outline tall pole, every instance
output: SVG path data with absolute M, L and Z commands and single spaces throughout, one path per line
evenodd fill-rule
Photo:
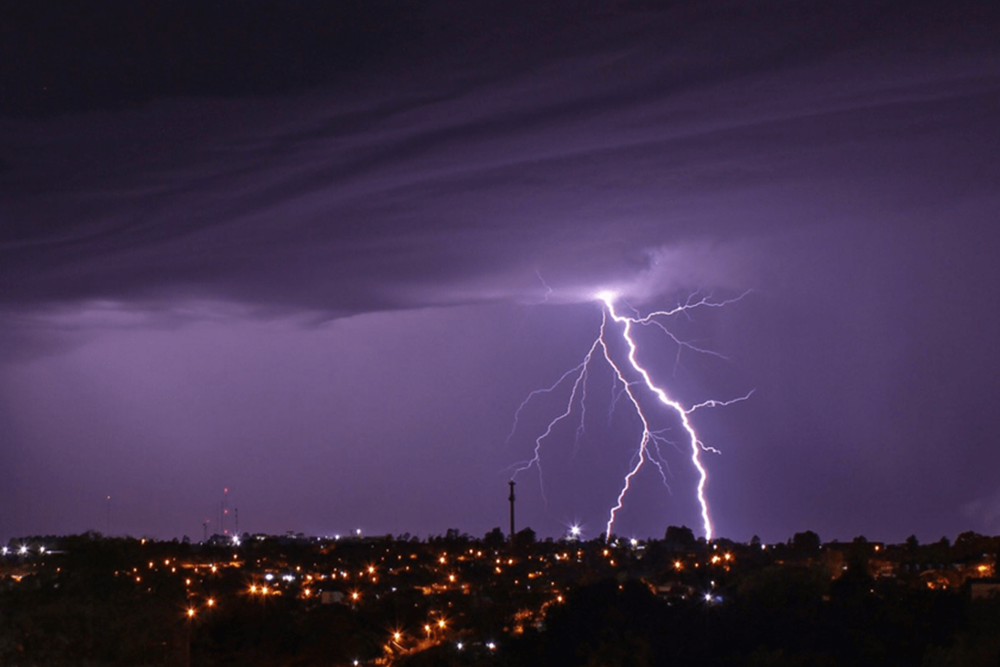
M 509 481 L 510 493 L 509 497 L 510 507 L 510 538 L 512 544 L 514 542 L 515 530 L 515 495 L 514 491 L 515 483 L 514 479 Z
M 223 536 L 228 535 L 226 527 L 226 519 L 229 513 L 228 504 L 228 495 L 229 491 L 228 487 L 224 487 L 224 493 L 221 507 L 220 522 L 220 531 Z

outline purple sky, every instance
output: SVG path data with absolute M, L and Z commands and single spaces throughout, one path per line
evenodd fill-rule
M 24 2 L 0 27 L 0 469 L 0 542 L 17 535 L 98 531 L 200 539 L 205 518 L 216 524 L 224 485 L 244 531 L 439 535 L 452 526 L 476 535 L 506 524 L 509 466 L 530 457 L 535 438 L 565 406 L 566 393 L 532 403 L 507 441 L 519 402 L 579 363 L 601 326 L 596 291 L 610 285 L 641 313 L 672 307 L 692 293 L 747 297 L 723 309 L 702 309 L 670 323 L 679 337 L 727 358 L 680 351 L 665 335 L 644 331 L 643 362 L 683 405 L 756 393 L 746 402 L 691 417 L 707 446 L 708 496 L 719 536 L 776 541 L 810 528 L 826 539 L 933 539 L 967 530 L 1000 534 L 998 246 L 1000 242 L 1000 12 L 987 2 L 694 3 L 526 2 L 298 3 L 89 3 L 75 15 Z M 590 380 L 588 432 L 576 443 L 572 423 L 544 443 L 545 504 L 533 470 L 518 477 L 518 524 L 554 536 L 578 520 L 589 537 L 601 533 L 640 433 L 621 403 L 609 417 L 610 375 L 595 368 Z M 616 526 L 621 535 L 661 536 L 668 524 L 701 527 L 693 497 L 695 474 L 682 443 L 666 451 L 670 492 L 651 469 L 642 471 Z

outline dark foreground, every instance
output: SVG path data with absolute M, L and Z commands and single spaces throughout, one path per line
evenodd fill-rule
M 199 545 L 85 535 L 12 541 L 0 562 L 0 666 L 191 666 L 460 665 L 701 666 L 975 666 L 1000 664 L 1000 598 L 992 595 L 997 539 L 967 533 L 932 545 L 880 545 L 860 538 L 849 544 L 820 544 L 816 535 L 806 532 L 781 545 L 740 544 L 721 539 L 709 545 L 678 528 L 660 542 L 535 541 L 528 530 L 513 547 L 496 531 L 479 540 L 456 532 L 426 541 L 400 538 L 337 540 L 246 535 L 240 546 L 223 539 Z

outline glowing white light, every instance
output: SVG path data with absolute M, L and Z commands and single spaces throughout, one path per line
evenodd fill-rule
M 576 538 L 581 535 L 581 529 L 579 525 L 574 525 L 570 527 L 570 533 L 572 537 Z
M 28 551 L 28 547 L 24 545 L 21 545 L 18 551 L 19 555 L 26 555 Z
M 615 292 L 611 290 L 603 290 L 598 292 L 594 295 L 595 299 L 601 301 L 610 306 L 613 302 L 617 300 L 619 295 Z
M 264 578 L 268 581 L 273 581 L 274 577 L 275 576 L 271 573 L 267 573 Z
M 490 641 L 486 643 L 486 647 L 491 650 L 495 650 L 496 649 L 496 645 L 494 642 Z

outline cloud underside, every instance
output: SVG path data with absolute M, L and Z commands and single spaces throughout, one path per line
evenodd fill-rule
M 813 226 L 863 224 L 880 200 L 911 200 L 927 179 L 926 164 L 948 158 L 955 126 L 986 126 L 981 101 L 996 93 L 999 81 L 986 62 L 960 52 L 936 59 L 872 57 L 863 31 L 845 44 L 795 48 L 790 36 L 734 43 L 735 54 L 708 56 L 705 33 L 665 45 L 639 29 L 636 15 L 626 14 L 596 48 L 584 28 L 563 49 L 542 51 L 536 64 L 506 71 L 492 63 L 474 72 L 414 70 L 405 78 L 381 76 L 361 90 L 324 86 L 287 96 L 245 99 L 178 98 L 152 101 L 139 107 L 30 121 L 8 121 L 12 160 L 0 180 L 12 195 L 0 207 L 6 223 L 0 239 L 2 297 L 9 309 L 93 301 L 152 303 L 176 300 L 222 300 L 266 310 L 303 308 L 335 315 L 470 302 L 538 300 L 552 286 L 554 299 L 578 300 L 611 283 L 643 299 L 677 290 L 750 287 L 771 238 Z M 989 155 L 985 147 L 948 175 L 953 198 L 977 197 L 994 185 L 984 177 L 968 178 Z

